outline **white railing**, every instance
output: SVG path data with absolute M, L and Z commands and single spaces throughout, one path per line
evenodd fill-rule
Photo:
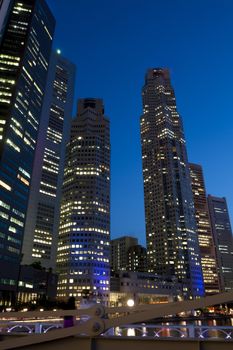
M 43 323 L 37 322 L 22 323 L 14 322 L 10 322 L 0 326 L 0 333 L 5 334 L 44 334 L 48 332 L 48 331 L 55 330 L 60 328 L 64 328 L 62 322 L 58 323 L 53 323 L 41 322 Z
M 116 337 L 122 336 L 133 337 L 131 336 L 153 338 L 180 338 L 203 339 L 218 339 L 233 340 L 233 327 L 229 326 L 212 326 L 180 325 L 165 325 L 149 324 L 141 323 L 143 324 L 124 325 L 119 327 L 111 328 L 106 332 L 100 335 Z M 0 333 L 12 335 L 19 334 L 45 334 L 50 331 L 57 329 L 63 328 L 63 322 L 55 321 L 57 322 L 24 322 L 19 323 L 16 321 L 1 324 Z
M 218 339 L 233 340 L 233 326 L 211 326 L 181 325 L 167 325 L 147 324 L 143 323 L 141 324 L 123 325 L 123 326 L 112 328 L 103 334 L 103 336 L 130 337 L 146 337 L 151 339 L 164 338 L 178 338 L 201 339 Z
M 105 336 L 114 336 L 118 337 L 120 336 L 135 337 L 160 338 L 181 338 L 204 339 L 220 339 L 233 340 L 233 327 L 227 326 L 199 326 L 190 324 L 188 325 L 167 325 L 149 324 L 141 323 L 143 324 L 124 325 L 119 327 L 111 328 L 106 332 L 100 335 Z M 57 329 L 63 328 L 63 321 L 47 322 L 38 322 L 33 320 L 29 322 L 22 322 L 12 321 L 1 324 L 0 329 L 0 334 L 42 334 Z
M 165 304 L 153 305 L 143 305 L 131 307 L 113 308 L 106 308 L 98 304 L 87 310 L 64 310 L 36 312 L 13 312 L 5 313 L 0 315 L 0 324 L 6 320 L 10 325 L 9 329 L 16 331 L 15 326 L 20 325 L 22 330 L 22 321 L 26 325 L 26 329 L 30 332 L 28 336 L 17 338 L 17 342 L 11 337 L 0 342 L 0 350 L 20 348 L 31 345 L 51 341 L 57 341 L 74 336 L 86 336 L 90 339 L 104 334 L 109 336 L 112 330 L 130 329 L 128 336 L 136 334 L 138 332 L 145 337 L 162 338 L 165 331 L 167 330 L 169 338 L 174 333 L 178 334 L 180 338 L 207 338 L 210 333 L 215 331 L 215 336 L 222 334 L 225 336 L 224 341 L 229 340 L 231 343 L 232 337 L 232 327 L 220 327 L 220 330 L 215 327 L 210 327 L 211 331 L 206 327 L 194 327 L 183 325 L 179 326 L 147 325 L 141 323 L 152 319 L 163 317 L 169 315 L 175 315 L 181 312 L 202 308 L 213 305 L 231 302 L 233 299 L 233 291 L 206 297 L 195 300 L 189 300 Z M 79 318 L 79 322 L 74 323 L 72 327 L 55 330 L 44 332 L 40 321 L 46 320 L 53 327 L 53 320 L 57 318 L 60 324 L 64 316 L 72 316 L 76 319 Z M 34 330 L 34 335 L 30 327 L 27 323 L 35 323 Z M 140 323 L 139 328 L 142 332 L 138 330 L 137 326 L 130 326 Z M 128 326 L 121 326 L 126 324 Z

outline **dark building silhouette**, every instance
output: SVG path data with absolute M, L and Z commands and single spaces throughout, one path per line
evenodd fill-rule
M 128 252 L 129 248 L 138 244 L 138 239 L 134 237 L 130 236 L 124 236 L 114 239 L 112 239 L 110 243 L 111 255 L 110 260 L 111 270 L 116 272 L 120 271 L 124 271 L 128 270 Z
M 142 272 L 146 272 L 148 271 L 147 256 L 147 252 L 146 248 L 140 245 L 134 245 L 128 249 L 127 255 L 128 257 L 128 266 L 127 270 L 129 271 Z
M 44 0 L 14 0 L 10 1 L 4 0 L 1 7 L 0 36 L 0 233 L 0 254 L 1 258 L 0 281 L 1 299 L 10 302 L 16 291 L 18 278 L 22 244 L 34 158 L 47 75 L 55 22 L 53 17 Z
M 176 276 L 184 285 L 184 294 L 188 297 L 202 296 L 204 292 L 204 287 L 201 267 L 199 246 L 198 241 L 191 183 L 182 121 L 177 109 L 174 91 L 171 85 L 169 73 L 167 69 L 156 68 L 148 70 L 145 79 L 145 84 L 142 91 L 143 107 L 143 113 L 141 117 L 141 136 L 143 171 L 147 246 L 149 270 L 163 276 Z
M 221 291 L 227 291 L 233 289 L 233 241 L 231 225 L 228 210 L 226 199 L 208 195 L 208 205 L 211 223 L 212 232 L 216 249 L 218 269 L 219 274 L 220 286 Z
M 42 299 L 47 300 L 45 299 L 55 300 L 56 298 L 58 275 L 54 273 L 50 270 L 46 270 L 42 268 L 36 268 L 33 266 L 22 265 L 20 270 L 18 292 L 18 302 L 23 303 L 32 302 L 36 302 L 36 303 Z

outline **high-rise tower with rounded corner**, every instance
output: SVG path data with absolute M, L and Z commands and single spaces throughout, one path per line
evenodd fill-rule
M 75 297 L 78 301 L 85 297 L 95 301 L 99 301 L 104 303 L 108 300 L 109 292 L 110 268 L 109 260 L 110 250 L 110 141 L 109 119 L 104 115 L 104 108 L 102 99 L 86 98 L 79 100 L 77 118 L 73 120 L 70 141 L 67 146 L 61 206 L 59 238 L 58 244 L 57 267 L 59 272 L 58 297 L 66 299 L 71 296 Z

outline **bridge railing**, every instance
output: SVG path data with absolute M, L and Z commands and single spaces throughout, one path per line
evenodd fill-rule
M 35 334 L 24 337 L 20 337 L 17 342 L 13 339 L 10 339 L 0 342 L 0 349 L 12 349 L 45 342 L 57 340 L 79 335 L 91 338 L 98 336 L 111 329 L 111 328 L 120 327 L 125 324 L 128 324 L 144 322 L 152 319 L 169 315 L 174 315 L 179 313 L 209 306 L 233 301 L 233 292 L 228 292 L 194 300 L 189 300 L 157 305 L 149 305 L 135 306 L 131 308 L 105 308 L 98 304 L 90 309 L 47 311 L 41 312 L 9 313 L 5 313 L 2 317 L 3 320 L 16 321 L 18 320 L 23 321 L 33 320 L 38 322 L 38 318 L 44 318 L 51 319 L 55 317 L 61 318 L 65 316 L 81 317 L 80 322 L 69 328 L 63 328 L 41 334 Z M 113 313 L 120 315 L 119 317 L 106 317 Z M 86 316 L 86 319 L 81 318 Z M 161 334 L 157 332 L 156 335 Z
M 129 337 L 144 337 L 152 339 L 163 338 L 171 338 L 206 339 L 218 339 L 233 340 L 233 326 L 209 326 L 201 325 L 203 326 L 191 325 L 169 325 L 147 324 L 143 323 L 139 324 L 124 325 L 119 327 L 115 327 L 110 329 L 102 335 L 104 336 Z

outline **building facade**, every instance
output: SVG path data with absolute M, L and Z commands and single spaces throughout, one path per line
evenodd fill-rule
M 176 278 L 171 279 L 158 276 L 152 273 L 132 272 L 126 271 L 122 271 L 117 273 L 112 273 L 111 277 L 110 290 L 110 299 L 109 301 L 111 306 L 126 306 L 129 299 L 133 299 L 136 304 L 155 304 L 166 303 L 182 299 L 182 284 L 178 283 Z
M 147 256 L 147 252 L 146 248 L 140 245 L 134 245 L 129 248 L 127 253 L 128 261 L 127 271 L 144 272 L 148 272 Z
M 4 18 L 1 23 L 0 64 L 0 194 L 0 256 L 1 260 L 0 279 L 1 300 L 6 301 L 10 303 L 15 294 L 21 258 L 21 252 L 32 173 L 33 164 L 43 101 L 52 42 L 55 25 L 55 21 L 44 0 L 14 0 L 6 1 L 6 8 L 3 1 L 1 9 L 4 9 Z
M 109 262 L 110 254 L 110 139 L 109 120 L 104 114 L 103 101 L 99 99 L 87 98 L 79 100 L 77 116 L 72 123 L 70 141 L 67 146 L 61 206 L 57 262 L 57 269 L 59 273 L 58 292 L 58 297 L 66 299 L 71 296 L 75 297 L 78 302 L 84 295 L 96 301 L 106 302 L 109 297 L 110 266 Z
M 35 158 L 33 172 L 25 229 L 23 247 L 23 264 L 30 264 L 34 261 L 40 261 L 43 267 L 55 269 L 56 264 L 56 256 L 59 225 L 59 220 L 61 193 L 64 169 L 65 153 L 65 147 L 69 140 L 73 102 L 75 72 L 75 68 L 73 64 L 57 52 L 53 52 L 51 56 L 45 96 L 43 107 Z
M 212 232 L 216 249 L 217 260 L 220 286 L 220 291 L 228 291 L 233 289 L 233 241 L 231 225 L 228 210 L 227 203 L 225 198 L 221 198 L 208 195 L 208 205 L 211 223 Z
M 219 282 L 217 268 L 216 253 L 212 233 L 208 209 L 204 179 L 202 168 L 200 165 L 196 164 L 190 163 L 190 173 L 191 177 L 196 219 L 198 237 L 200 249 L 202 270 L 206 294 L 217 294 L 219 291 Z
M 138 239 L 134 237 L 130 236 L 124 236 L 111 240 L 110 245 L 111 253 L 110 260 L 111 270 L 116 272 L 119 271 L 124 271 L 128 270 L 128 252 L 129 248 L 138 244 Z
M 143 114 L 141 118 L 141 139 L 143 168 L 147 247 L 149 270 L 163 276 L 175 276 L 184 284 L 184 294 L 188 297 L 195 297 L 204 295 L 204 287 L 201 266 L 193 200 L 183 127 L 181 118 L 177 110 L 174 91 L 171 85 L 168 69 L 148 69 L 145 79 L 145 84 L 142 91 L 143 107 Z
M 22 265 L 20 269 L 19 280 L 19 284 L 18 288 L 17 299 L 19 303 L 26 303 L 31 302 L 37 304 L 41 299 L 48 300 L 55 300 L 56 298 L 58 275 L 54 273 L 50 270 L 46 270 L 42 268 L 35 268 L 34 266 Z

